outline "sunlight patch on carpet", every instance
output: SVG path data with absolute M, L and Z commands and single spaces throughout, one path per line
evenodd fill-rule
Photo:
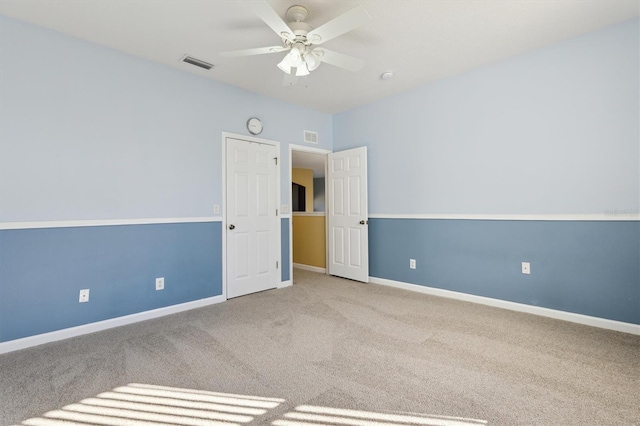
M 27 426 L 85 426 L 89 424 L 109 426 L 242 426 L 284 403 L 283 399 L 249 396 L 134 383 L 116 388 L 112 390 L 53 411 L 48 412 L 41 417 L 29 419 L 20 424 Z
M 26 420 L 20 424 L 26 426 L 86 426 L 90 425 L 111 426 L 240 426 L 251 424 L 264 424 L 268 419 L 260 418 L 285 403 L 284 399 L 232 394 L 153 385 L 132 383 L 97 395 L 46 413 L 42 416 Z M 417 414 L 419 413 L 383 413 L 309 405 L 300 405 L 271 422 L 271 426 L 487 426 L 487 421 L 466 418 Z
M 414 425 L 437 426 L 486 426 L 488 422 L 481 420 L 456 417 L 427 415 L 412 413 L 397 414 L 393 413 L 379 413 L 367 411 L 334 408 L 317 406 L 302 405 L 295 408 L 295 410 L 284 415 L 285 419 L 280 419 L 272 422 L 272 426 L 334 426 L 338 425 L 345 426 L 391 426 Z

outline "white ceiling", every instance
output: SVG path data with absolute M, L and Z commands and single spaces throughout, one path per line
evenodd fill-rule
M 272 0 L 268 1 L 283 18 L 289 5 L 302 4 L 311 11 L 307 21 L 314 28 L 360 4 L 368 11 L 373 21 L 365 26 L 326 43 L 326 48 L 366 60 L 365 68 L 356 74 L 324 64 L 307 78 L 306 84 L 282 87 L 283 73 L 275 67 L 285 53 L 239 58 L 221 58 L 219 52 L 280 44 L 279 38 L 257 17 L 245 9 L 243 0 L 83 0 L 0 0 L 0 13 L 46 27 L 166 65 L 299 105 L 330 113 L 340 112 L 429 82 L 465 72 L 474 68 L 632 18 L 640 15 L 640 0 Z M 185 53 L 216 65 L 210 72 L 179 61 Z M 380 74 L 387 71 L 395 72 L 394 80 L 381 81 Z

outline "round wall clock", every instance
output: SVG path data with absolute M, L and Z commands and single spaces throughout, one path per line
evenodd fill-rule
M 247 128 L 249 132 L 253 135 L 258 135 L 262 132 L 263 128 L 263 124 L 262 124 L 261 120 L 255 117 L 251 117 L 247 122 Z

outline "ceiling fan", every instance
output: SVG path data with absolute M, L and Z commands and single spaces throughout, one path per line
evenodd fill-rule
M 309 24 L 304 22 L 308 15 L 308 11 L 305 7 L 298 5 L 291 6 L 286 12 L 287 24 L 265 0 L 247 2 L 244 4 L 263 20 L 282 40 L 282 45 L 256 48 L 235 51 L 221 52 L 220 55 L 226 57 L 237 57 L 290 51 L 277 66 L 288 75 L 298 77 L 305 76 L 319 67 L 322 62 L 353 72 L 359 71 L 365 65 L 362 60 L 317 46 L 342 35 L 370 21 L 370 17 L 362 6 L 358 6 L 320 26 L 314 30 Z

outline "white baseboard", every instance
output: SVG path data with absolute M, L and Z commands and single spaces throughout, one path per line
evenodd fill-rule
M 296 268 L 309 271 L 321 273 L 326 273 L 326 268 L 324 268 L 308 265 L 296 263 L 293 263 L 293 267 Z
M 0 343 L 0 354 L 6 353 L 61 340 L 82 335 L 156 318 L 176 313 L 219 303 L 227 300 L 222 296 L 216 296 L 199 300 L 161 308 L 92 323 L 18 339 L 6 342 Z
M 286 280 L 288 281 L 283 281 L 278 284 L 277 289 L 285 288 L 291 286 L 292 286 L 292 280 Z
M 640 335 L 640 325 L 612 320 L 535 306 L 486 297 L 430 287 L 391 280 L 375 277 L 370 277 L 370 283 L 393 287 L 402 289 L 436 296 L 450 298 L 470 302 L 521 312 L 587 325 L 636 335 Z

